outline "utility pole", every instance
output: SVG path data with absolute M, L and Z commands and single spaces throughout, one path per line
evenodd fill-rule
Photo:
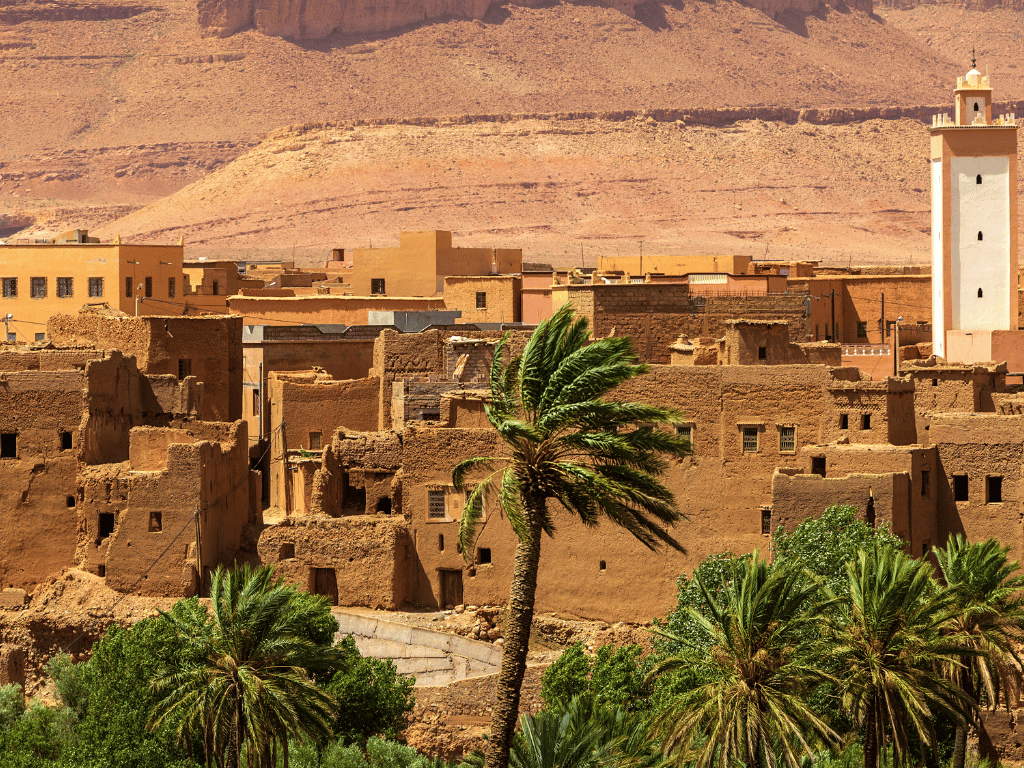
M 9 313 L 4 316 L 3 320 L 5 325 L 5 341 L 10 341 L 10 334 L 9 325 L 14 319 L 12 314 Z
M 899 336 L 900 324 L 903 320 L 903 316 L 899 316 L 896 321 L 895 328 L 893 357 L 894 363 L 894 376 L 898 377 L 900 375 L 899 366 Z
M 831 291 L 831 340 L 834 344 L 837 340 L 835 312 L 835 291 L 833 287 Z
M 196 556 L 198 577 L 199 583 L 198 588 L 199 596 L 202 597 L 204 589 L 204 573 L 203 568 L 201 542 L 200 507 L 197 503 L 194 516 L 195 524 L 196 550 Z
M 883 341 L 886 335 L 885 304 L 885 295 L 884 290 L 881 294 L 881 308 L 880 331 L 881 337 Z
M 644 274 L 643 267 L 643 239 L 640 242 L 640 272 L 641 278 Z

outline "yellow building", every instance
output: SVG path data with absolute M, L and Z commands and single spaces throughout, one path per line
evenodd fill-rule
M 522 268 L 522 249 L 466 248 L 452 247 L 452 233 L 448 231 L 402 231 L 399 248 L 370 248 L 354 249 L 351 276 L 352 293 L 357 296 L 384 295 L 408 297 L 429 297 L 443 295 L 445 288 L 445 278 L 449 276 L 475 276 L 520 273 Z
M 75 315 L 83 305 L 105 303 L 128 314 L 161 315 L 180 315 L 185 313 L 187 288 L 183 271 L 183 245 L 144 245 L 88 242 L 87 233 L 77 233 L 76 242 L 41 243 L 0 245 L 0 319 L 6 319 L 7 340 L 29 342 L 45 338 L 46 324 L 50 316 L 58 314 Z

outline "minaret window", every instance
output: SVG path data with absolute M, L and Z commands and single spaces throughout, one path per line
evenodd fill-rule
M 980 185 L 981 183 L 982 185 L 982 177 L 979 173 L 976 177 L 976 184 Z
M 983 239 L 983 234 L 980 230 L 978 233 L 978 241 L 982 241 Z
M 977 294 L 978 298 L 982 298 L 983 296 L 983 289 L 979 288 Z

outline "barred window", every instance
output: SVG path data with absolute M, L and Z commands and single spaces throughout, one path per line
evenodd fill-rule
M 677 424 L 675 428 L 677 436 L 686 439 L 692 443 L 692 438 L 693 430 L 692 425 Z
M 785 452 L 795 452 L 795 434 L 796 428 L 793 426 L 782 426 L 780 432 L 780 451 Z
M 45 298 L 47 294 L 47 277 L 31 277 L 31 298 Z
M 73 297 L 73 277 L 57 277 L 57 297 L 64 298 Z
M 742 446 L 743 452 L 749 452 L 756 453 L 758 450 L 758 428 L 753 426 L 743 427 Z
M 91 277 L 88 279 L 89 297 L 103 297 L 103 277 Z
M 176 280 L 173 276 L 168 279 L 168 298 L 175 298 L 176 294 Z
M 446 517 L 445 490 L 430 489 L 428 492 L 428 519 L 443 519 Z
M 486 292 L 476 292 L 476 309 L 486 309 L 487 305 L 487 296 Z
M 2 282 L 3 290 L 3 298 L 17 298 L 17 277 L 11 277 L 9 278 L 3 278 Z
M 474 511 L 478 512 L 478 513 L 482 512 L 483 507 L 483 503 L 482 497 L 478 497 L 473 507 Z M 470 507 L 469 501 L 472 494 L 475 489 L 467 489 L 466 494 L 466 502 L 465 507 L 468 508 Z

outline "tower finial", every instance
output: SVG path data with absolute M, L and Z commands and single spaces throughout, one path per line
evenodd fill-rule
M 972 46 L 972 69 L 976 69 L 976 63 L 975 48 L 976 47 Z

